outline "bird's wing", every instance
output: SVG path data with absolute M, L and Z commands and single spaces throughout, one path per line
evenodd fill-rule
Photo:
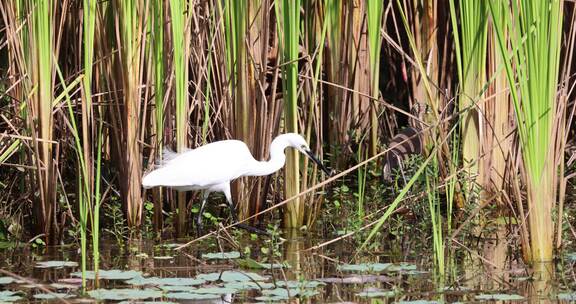
M 186 149 L 182 152 L 177 152 L 173 151 L 170 147 L 166 146 L 165 145 L 162 151 L 162 158 L 161 162 L 156 166 L 158 167 L 162 167 L 162 166 L 167 164 L 179 156 L 187 152 L 192 151 L 192 149 Z
M 227 182 L 236 178 L 243 174 L 247 165 L 255 161 L 247 147 L 243 142 L 234 140 L 227 140 L 212 143 L 192 150 L 174 155 L 170 155 L 171 159 L 166 163 L 145 177 L 148 183 L 158 186 L 195 186 L 200 188 L 222 183 Z

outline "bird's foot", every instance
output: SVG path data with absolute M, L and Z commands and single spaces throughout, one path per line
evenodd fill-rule
M 272 235 L 268 232 L 262 229 L 242 223 L 238 223 L 240 224 L 236 224 L 236 227 L 243 229 L 251 233 L 255 233 L 255 234 L 267 236 L 271 236 Z
M 204 232 L 203 225 L 201 221 L 196 221 L 196 226 L 195 224 L 196 229 L 197 237 L 199 237 L 203 236 Z

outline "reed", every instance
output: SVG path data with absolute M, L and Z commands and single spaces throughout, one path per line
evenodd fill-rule
M 370 156 L 376 155 L 379 146 L 378 141 L 378 103 L 380 92 L 379 86 L 380 74 L 380 58 L 382 39 L 381 35 L 382 19 L 384 5 L 384 1 L 368 1 L 366 11 L 367 21 L 369 60 L 371 94 L 372 98 L 370 109 Z
M 155 131 L 155 150 L 159 152 L 164 148 L 164 110 L 165 86 L 165 66 L 166 62 L 165 57 L 166 53 L 164 47 L 165 42 L 164 29 L 164 0 L 154 0 L 150 2 L 151 10 L 151 21 L 149 24 L 152 46 L 152 59 L 151 63 L 153 72 L 154 82 L 154 101 L 155 109 L 154 113 Z M 156 230 L 160 230 L 163 222 L 162 217 L 162 209 L 163 197 L 162 192 L 159 188 L 155 193 L 154 206 L 154 212 L 153 223 Z M 161 163 L 162 159 L 162 153 L 157 153 L 156 157 Z
M 281 2 L 277 2 L 276 10 L 279 21 L 278 26 L 282 67 L 282 72 L 284 111 L 284 128 L 286 132 L 298 133 L 298 55 L 300 39 L 300 0 L 292 1 L 284 0 Z M 285 193 L 286 197 L 292 197 L 300 192 L 300 171 L 299 154 L 293 150 L 286 151 L 287 156 L 284 179 L 285 183 Z M 297 198 L 288 205 L 287 203 L 284 218 L 284 225 L 287 227 L 300 227 L 303 223 L 304 216 L 300 199 Z
M 32 139 L 33 154 L 32 158 L 36 169 L 35 183 L 40 194 L 35 203 L 37 207 L 33 209 L 38 211 L 35 217 L 37 222 L 38 232 L 45 234 L 47 243 L 54 244 L 56 239 L 56 229 L 54 219 L 56 200 L 55 184 L 56 184 L 54 153 L 53 130 L 54 126 L 52 112 L 54 59 L 53 55 L 55 51 L 54 46 L 53 11 L 54 3 L 50 0 L 42 0 L 38 1 L 28 1 L 22 2 L 21 8 L 26 7 L 29 11 L 29 48 L 23 51 L 28 53 L 24 56 L 27 60 L 27 71 L 30 78 L 30 95 L 27 114 L 28 124 Z
M 513 1 L 509 11 L 500 16 L 495 8 L 501 1 L 491 0 L 489 4 L 491 14 L 493 18 L 500 54 L 503 59 L 516 116 L 519 140 L 527 189 L 528 218 L 531 252 L 530 261 L 535 262 L 551 261 L 552 257 L 553 242 L 553 220 L 552 211 L 556 203 L 558 172 L 555 153 L 555 142 L 564 135 L 554 131 L 556 127 L 557 103 L 556 90 L 559 79 L 559 72 L 563 11 L 563 1 L 559 0 L 533 2 L 525 0 L 517 3 Z M 505 31 L 509 32 L 509 39 L 505 41 Z M 507 47 L 508 43 L 513 51 L 510 55 Z
M 141 126 L 142 89 L 141 85 L 142 81 L 142 58 L 146 13 L 143 2 L 133 0 L 115 2 L 117 12 L 116 21 L 117 43 L 120 50 L 119 54 L 123 91 L 123 103 L 113 111 L 114 123 L 113 131 L 117 139 L 116 153 L 120 164 L 122 176 L 121 181 L 121 191 L 128 225 L 132 227 L 140 226 L 142 218 L 142 198 L 141 181 L 142 171 L 140 135 Z
M 477 188 L 476 184 L 480 180 L 480 176 L 489 175 L 490 167 L 482 167 L 486 172 L 479 172 L 480 138 L 480 120 L 477 102 L 483 98 L 484 88 L 486 84 L 486 61 L 488 18 L 487 5 L 485 1 L 460 1 L 459 6 L 459 25 L 454 1 L 449 1 L 454 39 L 458 78 L 460 82 L 460 91 L 458 104 L 462 117 L 460 118 L 462 159 L 464 171 L 466 176 L 466 183 L 464 187 L 464 193 L 470 200 L 476 196 Z
M 188 68 L 189 48 L 188 44 L 190 37 L 189 33 L 188 18 L 187 1 L 183 0 L 170 1 L 170 10 L 173 48 L 173 68 L 174 72 L 175 104 L 175 126 L 176 147 L 177 151 L 182 151 L 187 148 L 188 120 L 187 122 L 188 112 Z M 177 234 L 183 236 L 186 231 L 187 213 L 186 202 L 184 193 L 178 193 L 177 206 Z
M 224 21 L 227 62 L 228 79 L 230 80 L 230 91 L 233 102 L 233 119 L 234 123 L 233 128 L 235 138 L 245 141 L 252 148 L 255 141 L 254 134 L 254 125 L 251 119 L 258 114 L 251 112 L 251 97 L 254 97 L 254 80 L 252 76 L 252 69 L 249 63 L 249 52 L 247 44 L 248 36 L 248 22 L 250 11 L 254 11 L 259 4 L 259 1 L 248 2 L 230 0 L 225 2 L 224 12 L 225 16 L 225 23 Z M 250 193 L 249 189 L 250 181 L 241 178 L 236 184 L 235 191 L 239 195 L 238 204 L 238 208 L 241 218 L 245 217 L 249 214 L 250 204 Z

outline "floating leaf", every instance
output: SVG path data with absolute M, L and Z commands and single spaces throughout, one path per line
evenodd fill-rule
M 50 286 L 55 289 L 66 289 L 73 290 L 77 289 L 81 287 L 80 285 L 69 284 L 61 283 L 53 283 L 48 286 Z
M 117 303 L 118 304 L 146 304 L 150 303 L 159 304 L 177 304 L 176 302 L 160 301 L 122 301 Z
M 412 271 L 416 270 L 416 265 L 408 263 L 403 262 L 401 263 L 372 263 L 350 264 L 338 265 L 338 270 L 343 271 L 371 272 L 389 272 L 408 271 Z
M 274 284 L 270 283 L 262 282 L 244 281 L 246 282 L 230 282 L 223 285 L 227 288 L 235 289 L 239 291 L 242 290 L 258 289 L 256 290 L 275 288 Z
M 348 264 L 340 265 L 336 268 L 341 271 L 348 271 L 369 272 L 381 272 L 385 270 L 393 264 L 389 263 L 361 263 L 359 264 Z
M 13 302 L 22 299 L 22 297 L 18 295 L 19 293 L 20 292 L 7 290 L 5 291 L 0 291 L 0 302 Z
M 272 289 L 263 290 L 262 293 L 265 296 L 281 297 L 285 299 L 289 299 L 289 297 L 304 296 L 308 297 L 313 296 L 318 294 L 318 292 L 314 290 L 307 290 L 287 288 L 276 288 Z
M 520 300 L 524 300 L 524 297 L 516 294 L 481 294 L 476 296 L 475 297 L 476 300 L 492 300 L 507 301 Z
M 318 292 L 314 290 L 287 289 L 283 288 L 274 288 L 276 289 L 264 290 L 262 292 L 262 296 L 256 298 L 256 300 L 261 301 L 268 302 L 285 301 L 290 299 L 290 297 L 311 297 L 318 294 Z
M 151 298 L 157 298 L 162 297 L 162 292 L 158 290 L 148 289 L 98 289 L 87 292 L 91 297 L 98 300 L 135 300 Z
M 141 272 L 131 270 L 127 271 L 115 270 L 99 270 L 98 274 L 100 279 L 117 280 L 129 280 L 138 277 L 142 276 Z M 86 279 L 95 279 L 95 275 L 94 271 L 86 271 Z M 75 272 L 70 274 L 75 277 L 81 277 L 83 273 L 79 272 Z
M 403 271 L 410 272 L 413 274 L 422 273 L 420 272 L 415 272 L 417 268 L 417 266 L 413 264 L 412 264 L 404 262 L 400 263 L 395 263 L 391 265 L 387 268 L 384 270 L 387 272 L 396 272 Z
M 153 259 L 160 260 L 167 260 L 175 258 L 172 256 L 156 256 L 152 258 L 155 258 Z
M 265 295 L 267 296 L 261 296 L 254 298 L 258 301 L 264 302 L 266 303 L 275 302 L 279 302 L 287 300 L 286 298 L 277 296 Z
M 363 275 L 354 275 L 341 278 L 340 277 L 326 278 L 318 278 L 315 280 L 327 283 L 353 284 L 360 284 L 378 282 L 391 282 L 395 280 L 388 276 L 382 275 L 371 275 L 365 274 Z
M 41 261 L 43 262 L 38 262 L 35 266 L 35 267 L 40 268 L 56 268 L 73 267 L 77 267 L 78 263 L 77 262 L 69 261 Z
M 126 281 L 127 284 L 139 286 L 148 285 L 161 285 L 184 286 L 192 286 L 204 284 L 206 281 L 201 279 L 187 278 L 163 278 L 153 277 L 147 278 L 141 277 L 137 277 L 130 280 Z
M 395 290 L 390 290 L 372 289 L 368 289 L 363 291 L 356 294 L 357 296 L 362 297 L 372 298 L 379 297 L 392 297 L 396 296 L 399 292 Z
M 61 299 L 73 297 L 73 295 L 65 293 L 43 293 L 41 294 L 35 294 L 33 297 L 36 299 L 44 300 Z
M 199 274 L 196 279 L 201 279 L 207 281 L 214 281 L 221 280 L 225 282 L 232 282 L 236 281 L 240 282 L 247 281 L 263 281 L 267 279 L 255 273 L 234 271 L 225 271 L 223 272 L 219 272 L 204 274 Z
M 237 292 L 237 290 L 232 288 L 222 287 L 202 287 L 204 288 L 199 288 L 194 291 L 195 293 L 204 294 L 220 294 L 218 295 L 231 294 Z
M 163 244 L 162 246 L 166 248 L 173 249 L 171 248 L 176 248 L 182 246 L 183 244 L 174 243 L 171 243 L 167 244 Z
M 188 286 L 179 286 L 164 285 L 158 287 L 164 291 L 171 292 L 194 292 L 197 288 L 198 287 Z
M 287 268 L 291 268 L 291 266 L 287 263 L 286 262 L 282 263 L 261 263 L 257 261 L 250 258 L 246 258 L 238 261 L 238 264 L 243 267 L 247 268 L 256 269 L 269 269 L 267 270 L 274 269 Z
M 232 251 L 230 252 L 224 252 L 210 253 L 202 254 L 202 258 L 210 260 L 211 259 L 236 259 L 240 257 L 240 253 L 237 251 Z
M 436 301 L 422 300 L 414 300 L 410 301 L 402 301 L 396 302 L 394 303 L 403 304 L 434 304 L 443 303 L 441 302 Z
M 189 292 L 175 292 L 171 293 L 166 293 L 165 297 L 174 299 L 189 300 L 202 300 L 215 299 L 219 299 L 222 297 L 218 294 L 201 294 Z
M 301 289 L 306 288 L 317 288 L 315 287 L 326 285 L 326 283 L 318 281 L 280 281 L 276 283 L 278 287 L 299 288 Z
M 14 278 L 5 276 L 6 277 L 0 277 L 0 285 L 3 285 L 10 284 L 16 281 Z

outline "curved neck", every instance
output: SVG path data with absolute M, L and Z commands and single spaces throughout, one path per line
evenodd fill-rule
M 269 175 L 277 171 L 283 167 L 285 163 L 286 159 L 284 152 L 285 148 L 290 145 L 288 141 L 281 135 L 273 140 L 270 147 L 270 160 L 266 161 L 256 161 L 256 164 L 244 175 L 249 176 L 262 176 Z

